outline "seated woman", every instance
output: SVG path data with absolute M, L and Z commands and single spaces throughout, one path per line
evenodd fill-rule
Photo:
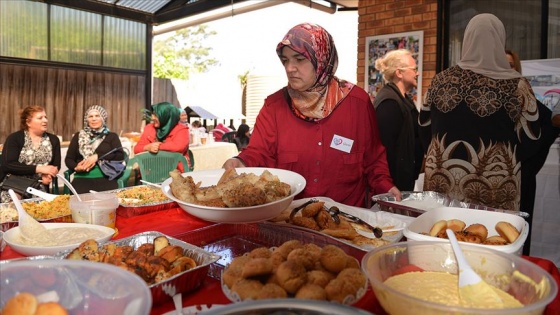
M 190 164 L 188 153 L 189 145 L 189 129 L 184 125 L 179 123 L 180 117 L 180 109 L 167 102 L 152 105 L 152 123 L 146 125 L 140 139 L 134 148 L 134 153 L 137 154 L 144 152 L 148 152 L 156 154 L 159 150 L 182 153 Z M 185 168 L 180 163 L 178 169 L 183 173 Z
M 48 126 L 48 121 L 44 107 L 39 106 L 29 106 L 22 110 L 20 116 L 20 130 L 13 133 L 8 136 L 4 144 L 1 158 L 2 160 L 0 170 L 0 187 L 3 187 L 0 193 L 1 202 L 9 202 L 11 199 L 7 191 L 3 186 L 4 180 L 8 174 L 40 180 L 42 184 L 38 188 L 48 193 L 48 187 L 58 172 L 61 166 L 61 159 L 60 142 L 57 136 L 47 132 Z M 25 193 L 20 197 L 27 198 L 33 197 Z
M 245 124 L 241 124 L 236 132 L 235 138 L 233 140 L 237 147 L 239 152 L 240 151 L 244 149 L 244 148 L 248 146 L 250 139 L 250 130 L 249 126 Z
M 106 124 L 108 115 L 106 110 L 102 107 L 98 105 L 93 105 L 86 110 L 84 117 L 84 128 L 75 134 L 71 140 L 65 160 L 68 169 L 75 172 L 72 184 L 78 193 L 86 193 L 90 190 L 102 191 L 115 189 L 119 187 L 116 179 L 111 180 L 103 174 L 97 163 L 101 156 L 104 160 L 115 161 L 122 161 L 124 158 L 124 153 L 119 136 L 115 132 L 110 132 Z M 116 148 L 121 148 L 110 153 L 109 152 Z

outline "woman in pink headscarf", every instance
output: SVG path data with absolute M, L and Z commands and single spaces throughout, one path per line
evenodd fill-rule
M 344 204 L 363 207 L 368 203 L 367 192 L 378 194 L 390 192 L 394 194 L 400 199 L 400 191 L 395 187 L 389 174 L 384 147 L 380 141 L 374 109 L 366 91 L 334 76 L 338 63 L 337 51 L 331 36 L 324 28 L 314 24 L 304 23 L 293 27 L 276 47 L 276 51 L 284 67 L 288 80 L 287 86 L 266 98 L 265 103 L 257 118 L 249 146 L 236 157 L 228 160 L 223 167 L 227 169 L 244 166 L 280 168 L 293 171 L 305 177 L 307 186 L 297 198 L 325 196 Z

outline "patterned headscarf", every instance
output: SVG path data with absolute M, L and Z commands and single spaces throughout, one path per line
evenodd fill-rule
M 96 149 L 110 131 L 106 124 L 108 116 L 107 111 L 101 106 L 97 105 L 93 105 L 88 108 L 85 113 L 84 118 L 84 128 L 80 131 L 78 140 L 79 150 L 80 154 L 85 158 L 87 158 L 95 153 Z M 93 129 L 89 126 L 88 121 L 88 116 L 94 111 L 98 111 L 103 121 L 102 126 L 97 129 Z
M 510 67 L 505 53 L 506 33 L 502 22 L 495 16 L 491 14 L 485 13 L 474 16 L 469 22 L 465 30 L 463 41 L 461 60 L 458 62 L 458 66 L 464 69 L 495 79 L 511 79 L 521 77 L 521 74 Z
M 313 120 L 319 120 L 328 116 L 349 93 L 354 85 L 348 82 L 341 80 L 334 76 L 338 63 L 337 51 L 332 37 L 325 29 L 318 25 L 308 23 L 304 23 L 295 26 L 286 34 L 284 38 L 277 46 L 276 51 L 279 57 L 281 57 L 283 48 L 287 46 L 291 49 L 301 54 L 313 64 L 316 73 L 316 81 L 312 87 L 303 92 L 292 89 L 288 84 L 287 88 L 297 115 Z
M 177 124 L 180 120 L 180 109 L 176 107 L 172 104 L 168 102 L 163 102 L 153 105 L 152 106 L 152 113 L 159 119 L 160 127 L 156 131 L 156 136 L 159 141 L 163 141 L 167 137 L 171 131 Z

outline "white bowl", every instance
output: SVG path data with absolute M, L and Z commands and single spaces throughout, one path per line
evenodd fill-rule
M 177 202 L 182 209 L 188 213 L 199 218 L 212 222 L 227 223 L 247 223 L 264 221 L 278 216 L 281 212 L 289 206 L 295 196 L 299 194 L 305 187 L 306 183 L 304 177 L 294 172 L 286 170 L 269 168 L 252 168 L 249 167 L 236 169 L 238 174 L 245 173 L 252 173 L 256 175 L 261 175 L 266 169 L 272 174 L 278 176 L 279 180 L 291 186 L 291 194 L 288 196 L 279 200 L 261 205 L 248 207 L 228 208 L 223 208 L 204 206 L 185 202 L 175 197 L 171 191 L 170 186 L 172 178 L 168 178 L 161 184 L 164 194 L 169 198 Z M 182 173 L 183 177 L 191 176 L 195 183 L 201 182 L 201 187 L 205 187 L 217 184 L 225 170 L 223 169 L 217 169 Z
M 485 245 L 481 244 L 467 243 L 474 246 L 485 247 L 504 252 L 517 255 L 521 255 L 523 246 L 528 236 L 529 230 L 529 225 L 522 217 L 515 215 L 506 213 L 491 211 L 449 207 L 441 207 L 429 211 L 422 214 L 412 221 L 404 231 L 404 236 L 411 241 L 440 241 L 443 239 L 423 234 L 429 232 L 434 223 L 440 220 L 460 219 L 468 226 L 477 223 L 482 224 L 488 229 L 488 236 L 498 235 L 494 225 L 500 221 L 505 221 L 511 223 L 520 233 L 519 237 L 512 244 L 504 245 Z
M 58 246 L 39 246 L 25 245 L 20 243 L 20 228 L 18 226 L 4 232 L 4 240 L 12 249 L 21 254 L 26 256 L 47 255 L 53 255 L 61 251 L 77 248 L 85 239 L 76 243 Z M 99 225 L 72 223 L 41 223 L 46 229 L 65 228 L 92 228 L 103 232 L 103 236 L 95 239 L 99 243 L 103 243 L 109 240 L 115 232 L 115 230 L 111 228 Z

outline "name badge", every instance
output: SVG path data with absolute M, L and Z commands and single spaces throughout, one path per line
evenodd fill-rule
M 335 134 L 332 139 L 330 147 L 347 153 L 350 153 L 354 140 L 349 139 Z

